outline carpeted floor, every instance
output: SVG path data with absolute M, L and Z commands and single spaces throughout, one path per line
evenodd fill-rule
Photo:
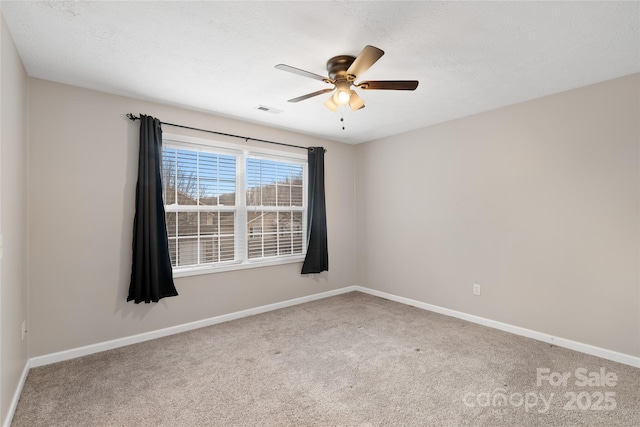
M 118 349 L 30 370 L 12 425 L 15 426 L 340 426 L 640 426 L 640 369 L 624 365 L 364 294 L 354 292 Z M 571 375 L 564 384 L 551 385 L 565 372 Z M 584 377 L 591 378 L 592 385 L 585 384 Z M 603 368 L 605 385 L 600 379 Z

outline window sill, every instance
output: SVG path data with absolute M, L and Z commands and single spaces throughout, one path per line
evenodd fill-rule
M 173 270 L 173 278 L 178 278 L 198 275 L 209 274 L 232 271 L 263 267 L 303 262 L 305 258 L 305 255 L 298 255 L 289 257 L 270 260 L 254 261 L 248 261 L 241 263 L 231 263 L 223 265 L 219 265 L 214 267 L 210 266 L 204 266 L 186 267 Z

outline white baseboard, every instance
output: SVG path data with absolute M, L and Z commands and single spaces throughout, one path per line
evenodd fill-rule
M 497 329 L 569 349 L 635 367 L 640 368 L 640 358 L 630 355 L 563 338 L 508 324 L 477 316 L 449 309 L 415 300 L 360 286 L 355 286 L 355 290 L 372 295 L 437 313 L 442 314 L 485 326 Z
M 347 287 L 244 310 L 167 328 L 68 350 L 31 358 L 29 366 L 36 367 L 50 364 L 108 350 L 142 342 L 237 319 L 278 309 L 292 306 L 349 292 L 358 291 L 397 302 L 453 317 L 537 340 L 635 367 L 640 368 L 640 357 L 633 356 L 551 335 L 450 309 L 360 286 L 347 286 Z
M 347 287 L 306 296 L 244 310 L 184 324 L 112 340 L 45 355 L 30 358 L 30 367 L 38 367 L 104 351 L 163 337 L 221 323 L 253 315 L 267 312 L 325 298 L 349 292 L 356 291 L 356 286 L 349 286 Z
M 19 401 L 30 367 L 30 360 L 27 360 L 23 369 L 18 385 L 16 389 L 7 414 L 4 421 L 2 425 L 4 427 L 9 427 L 11 424 Z

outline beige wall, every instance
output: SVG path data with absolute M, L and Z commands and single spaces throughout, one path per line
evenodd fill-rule
M 0 368 L 1 388 L 0 423 L 6 420 L 12 399 L 17 388 L 23 370 L 27 362 L 27 339 L 23 341 L 21 335 L 22 321 L 27 319 L 27 219 L 27 202 L 26 198 L 27 174 L 27 76 L 2 16 L 0 20 L 1 44 L 1 54 L 0 161 L 0 232 L 4 238 L 4 256 L 0 265 L 0 349 Z
M 640 75 L 634 75 L 590 86 L 357 146 L 357 284 L 408 298 L 640 357 L 639 202 L 639 123 Z M 472 295 L 472 283 L 482 284 L 482 297 Z
M 92 91 L 36 79 L 30 79 L 30 192 L 30 353 L 32 357 L 154 330 L 351 285 L 355 282 L 354 164 L 355 147 L 275 129 L 181 109 Z M 135 193 L 139 123 L 126 120 L 121 116 L 129 112 L 153 115 L 164 121 L 305 146 L 322 145 L 327 148 L 326 171 L 330 272 L 312 278 L 300 276 L 301 263 L 175 279 L 180 296 L 149 305 L 125 303 L 130 275 L 133 210 Z M 164 132 L 183 133 L 187 131 L 165 126 Z M 209 137 L 202 133 L 189 133 L 193 136 Z

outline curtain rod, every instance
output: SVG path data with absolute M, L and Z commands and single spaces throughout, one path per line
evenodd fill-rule
M 307 147 L 277 142 L 259 139 L 237 135 L 219 132 L 215 131 L 192 127 L 176 124 L 164 122 L 159 122 L 164 125 L 192 130 L 209 133 L 225 136 L 243 139 L 246 141 L 253 141 L 272 144 L 307 150 L 313 150 L 313 147 Z M 131 113 L 127 113 L 126 116 L 129 120 L 133 121 L 140 120 L 140 117 L 136 116 Z M 325 148 L 323 152 L 328 152 Z

